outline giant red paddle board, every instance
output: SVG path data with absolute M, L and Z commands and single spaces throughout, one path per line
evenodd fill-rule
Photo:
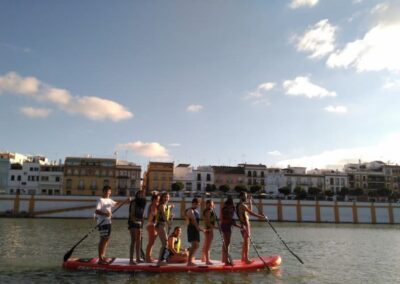
M 219 261 L 212 261 L 214 265 L 206 265 L 198 260 L 195 262 L 198 266 L 187 266 L 186 263 L 182 264 L 169 264 L 165 266 L 158 266 L 154 263 L 141 263 L 134 265 L 129 265 L 129 259 L 120 258 L 116 258 L 109 264 L 98 264 L 98 258 L 81 259 L 71 258 L 67 261 L 63 263 L 63 267 L 67 269 L 80 270 L 95 270 L 110 271 L 133 272 L 207 272 L 211 271 L 218 272 L 227 272 L 250 271 L 258 270 L 267 268 L 274 269 L 278 267 L 281 263 L 281 256 L 266 256 L 261 258 L 254 258 L 252 263 L 247 264 L 239 260 L 234 260 L 233 265 L 226 265 Z

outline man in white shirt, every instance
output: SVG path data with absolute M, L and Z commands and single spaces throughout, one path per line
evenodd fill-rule
M 110 198 L 112 191 L 111 186 L 104 186 L 103 191 L 102 197 L 98 200 L 95 213 L 96 215 L 99 233 L 100 233 L 100 240 L 98 248 L 99 257 L 98 264 L 107 264 L 109 263 L 105 257 L 105 254 L 109 240 L 111 232 L 111 224 L 112 208 L 120 204 L 122 202 L 116 202 Z M 126 203 L 129 199 L 123 202 Z

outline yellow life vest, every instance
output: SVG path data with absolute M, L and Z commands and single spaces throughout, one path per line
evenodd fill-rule
M 177 240 L 174 244 L 174 248 L 178 254 L 180 252 L 181 244 L 181 239 L 179 238 L 177 238 Z

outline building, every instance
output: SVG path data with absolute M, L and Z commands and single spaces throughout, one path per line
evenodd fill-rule
M 59 195 L 63 194 L 63 186 L 64 166 L 62 165 L 41 165 L 39 175 L 39 194 L 46 195 Z
M 349 186 L 347 173 L 341 172 L 337 170 L 321 169 L 316 169 L 306 172 L 309 174 L 320 175 L 324 176 L 324 185 L 322 189 L 325 191 L 329 191 L 334 194 L 339 194 L 342 188 L 348 188 Z
M 118 160 L 116 164 L 115 176 L 116 180 L 116 191 L 117 195 L 124 196 L 132 196 L 140 189 L 141 183 L 141 166 L 130 162 Z
M 230 189 L 231 192 L 236 186 L 242 186 L 246 187 L 245 182 L 245 172 L 243 167 L 221 166 L 213 166 L 215 185 L 218 190 L 222 185 L 227 185 Z
M 40 168 L 42 164 L 43 165 L 48 164 L 47 158 L 40 156 L 29 156 L 24 160 L 16 159 L 18 160 L 11 159 L 10 163 L 8 189 L 8 194 L 40 194 L 39 187 Z M 22 164 L 20 163 L 22 160 Z
M 312 187 L 321 189 L 322 192 L 324 189 L 324 185 L 325 179 L 323 175 L 319 174 L 306 174 L 306 167 L 289 167 L 282 170 L 284 176 L 284 180 L 285 184 L 284 185 L 290 188 L 292 192 L 297 187 L 303 188 L 308 193 L 308 189 Z
M 179 164 L 174 168 L 173 175 L 173 182 L 179 182 L 183 184 L 183 191 L 191 191 L 189 192 L 196 190 L 195 184 L 195 174 L 193 170 L 193 167 L 190 166 L 190 164 Z
M 348 176 L 349 188 L 352 189 L 361 188 L 366 193 L 371 190 L 375 191 L 386 187 L 386 178 L 384 168 L 385 170 L 385 163 L 378 161 L 364 163 L 358 162 L 360 163 L 352 163 L 344 165 L 344 171 Z
M 214 185 L 215 183 L 214 175 L 214 171 L 212 166 L 198 166 L 196 170 L 194 170 L 195 186 L 196 191 L 199 192 L 205 192 L 206 188 Z
M 268 168 L 264 165 L 260 164 L 239 164 L 238 166 L 243 168 L 246 176 L 246 183 L 248 188 L 251 188 L 251 186 L 257 185 L 261 187 L 261 191 L 265 193 L 266 185 L 265 180 L 267 169 Z
M 144 186 L 148 194 L 153 191 L 167 191 L 167 192 L 171 191 L 171 187 L 173 182 L 174 162 L 149 162 L 145 175 L 144 182 Z
M 394 191 L 395 192 L 399 193 L 400 191 L 400 166 L 398 165 L 390 165 L 386 164 L 385 166 L 384 164 L 384 169 L 386 180 L 386 188 L 387 188 Z
M 114 194 L 117 194 L 116 175 L 115 176 L 116 164 L 116 159 L 85 157 L 66 157 L 64 165 L 64 175 L 63 192 L 67 195 L 101 195 L 104 186 L 110 186 Z
M 284 174 L 280 168 L 269 168 L 266 170 L 265 179 L 265 183 L 266 185 L 265 192 L 271 194 L 279 194 L 279 189 L 286 186 L 286 180 Z

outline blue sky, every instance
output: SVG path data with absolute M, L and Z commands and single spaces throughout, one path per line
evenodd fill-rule
M 32 154 L 42 154 L 54 160 L 68 156 L 92 155 L 98 157 L 112 157 L 116 150 L 119 157 L 144 165 L 149 161 L 172 161 L 194 165 L 252 163 L 263 163 L 269 166 L 339 167 L 345 162 L 377 159 L 394 163 L 400 162 L 398 143 L 400 136 L 399 94 L 400 90 L 400 30 L 399 5 L 397 1 L 339 0 L 220 1 L 214 0 L 192 1 L 172 1 L 165 1 L 77 1 L 0 1 L 0 150 Z

